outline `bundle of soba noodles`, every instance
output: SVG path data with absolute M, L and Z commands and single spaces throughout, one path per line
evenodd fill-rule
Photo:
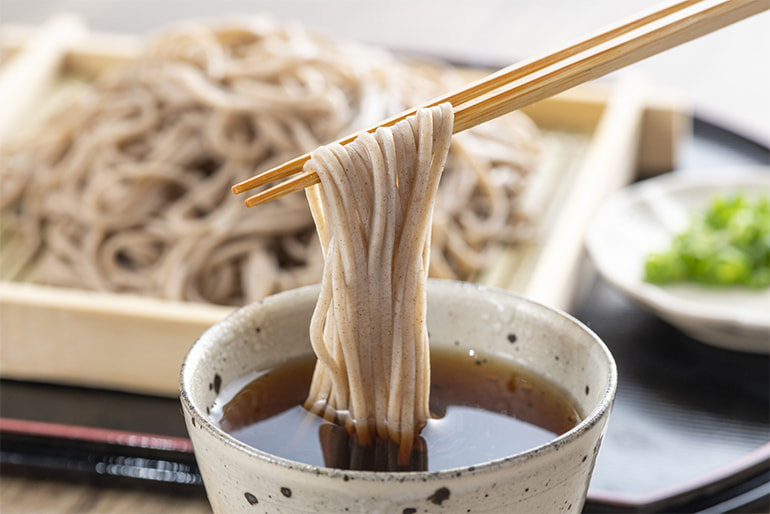
M 165 30 L 150 40 L 137 62 L 101 78 L 79 98 L 45 123 L 34 135 L 2 150 L 0 157 L 0 210 L 4 234 L 21 240 L 18 251 L 3 264 L 5 277 L 31 273 L 35 281 L 47 284 L 236 305 L 282 290 L 318 281 L 321 277 L 322 255 L 304 195 L 294 194 L 248 212 L 230 192 L 230 185 L 453 89 L 462 82 L 450 68 L 407 61 L 382 50 L 335 41 L 299 27 L 258 18 L 233 22 L 192 23 Z M 536 159 L 539 142 L 537 129 L 519 112 L 454 137 L 435 208 L 431 275 L 471 280 L 503 244 L 519 241 L 525 231 L 517 200 Z
M 325 257 L 324 272 L 319 299 L 311 322 L 310 339 L 318 359 L 306 405 L 306 409 L 347 426 L 359 445 L 369 445 L 376 438 L 397 442 L 400 463 L 408 462 L 414 437 L 427 422 L 430 384 L 428 336 L 425 322 L 427 305 L 426 288 L 430 258 L 431 221 L 440 178 L 447 158 L 453 125 L 453 108 L 447 103 L 430 109 L 423 109 L 392 127 L 379 129 L 373 134 L 363 133 L 344 147 L 336 143 L 314 151 L 304 168 L 318 172 L 320 183 L 307 191 Z

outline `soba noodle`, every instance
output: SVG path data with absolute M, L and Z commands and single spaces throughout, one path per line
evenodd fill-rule
M 390 128 L 379 128 L 374 135 L 365 133 L 344 147 L 336 143 L 316 150 L 304 168 L 318 172 L 321 184 L 307 191 L 325 257 L 324 272 L 319 300 L 311 322 L 310 334 L 313 347 L 318 358 L 306 406 L 309 410 L 347 425 L 361 445 L 369 445 L 373 438 L 390 439 L 399 444 L 401 461 L 408 461 L 414 437 L 427 421 L 430 380 L 428 337 L 426 325 L 426 284 L 430 259 L 431 220 L 439 182 L 446 160 L 452 133 L 453 115 L 451 105 L 444 104 L 430 109 L 425 109 Z
M 323 258 L 305 197 L 297 193 L 248 212 L 230 190 L 230 185 L 346 135 L 376 124 L 389 116 L 456 88 L 461 82 L 451 69 L 406 61 L 382 50 L 337 42 L 294 25 L 283 25 L 262 18 L 234 23 L 193 23 L 163 31 L 151 40 L 137 62 L 107 74 L 31 136 L 4 149 L 0 159 L 0 210 L 3 232 L 22 242 L 3 267 L 4 278 L 31 274 L 33 280 L 47 284 L 236 305 L 288 288 L 319 282 Z M 516 201 L 537 156 L 538 132 L 530 120 L 518 113 L 454 137 L 435 207 L 431 275 L 471 280 L 503 244 L 519 241 L 526 228 Z

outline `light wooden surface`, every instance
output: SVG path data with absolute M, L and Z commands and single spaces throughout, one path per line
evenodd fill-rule
M 121 514 L 170 514 L 174 513 L 187 514 L 211 514 L 211 508 L 206 498 L 201 495 L 168 494 L 134 489 L 125 489 L 42 479 L 0 476 L 0 511 L 4 514 L 47 514 L 51 513 L 72 514 L 102 514 L 106 513 Z
M 59 16 L 51 19 L 35 40 L 30 42 L 26 54 L 3 67 L 0 77 L 0 98 L 14 98 L 15 102 L 4 102 L 3 114 L 0 118 L 0 142 L 4 141 L 10 134 L 18 129 L 18 122 L 36 101 L 47 82 L 57 75 L 61 58 L 71 44 L 85 34 L 85 28 L 81 19 L 73 16 Z M 23 81 L 17 80 L 18 76 L 25 77 Z
M 3 343 L 0 347 L 0 373 L 5 378 L 24 380 L 42 380 L 51 382 L 131 391 L 139 393 L 172 396 L 177 395 L 179 369 L 190 345 L 208 328 L 228 315 L 235 308 L 220 306 L 178 302 L 127 295 L 55 288 L 31 284 L 0 281 L 0 322 Z

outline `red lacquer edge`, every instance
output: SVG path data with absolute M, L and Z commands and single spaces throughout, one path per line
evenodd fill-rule
M 166 451 L 176 451 L 186 453 L 193 453 L 192 442 L 186 438 L 91 427 L 0 417 L 0 433 L 13 433 L 41 437 L 46 437 L 104 443 L 108 444 Z

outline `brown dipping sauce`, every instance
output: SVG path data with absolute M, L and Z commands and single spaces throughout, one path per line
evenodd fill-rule
M 379 440 L 368 446 L 359 445 L 346 429 L 310 413 L 302 407 L 309 388 L 316 358 L 312 355 L 293 360 L 258 375 L 228 398 L 227 389 L 220 396 L 211 414 L 224 430 L 248 445 L 279 457 L 312 465 L 346 469 L 377 471 L 435 471 L 470 466 L 510 456 L 546 443 L 574 427 L 579 421 L 579 413 L 569 396 L 556 385 L 514 362 L 503 357 L 440 347 L 431 349 L 431 385 L 430 408 L 432 418 L 416 440 L 409 465 L 399 465 L 396 460 L 399 445 L 389 440 Z

